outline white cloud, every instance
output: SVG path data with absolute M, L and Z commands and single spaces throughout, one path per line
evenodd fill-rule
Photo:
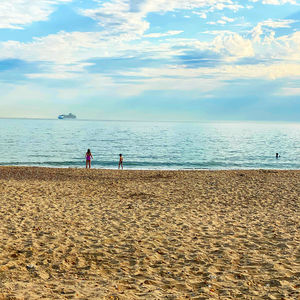
M 263 0 L 261 1 L 263 4 L 274 5 L 279 5 L 290 4 L 296 5 L 300 4 L 296 1 L 298 0 Z M 252 2 L 258 2 L 261 0 L 249 0 Z
M 295 22 L 294 20 L 272 20 L 271 19 L 261 22 L 259 22 L 252 30 L 251 32 L 253 39 L 255 42 L 259 42 L 261 37 L 264 33 L 271 33 L 273 32 L 270 28 L 274 29 L 279 28 L 289 28 L 291 24 Z
M 144 37 L 151 38 L 156 38 L 170 36 L 177 35 L 183 32 L 184 31 L 180 31 L 176 30 L 178 31 L 172 30 L 174 31 L 169 31 L 165 33 L 153 33 L 144 35 Z
M 224 25 L 228 23 L 234 22 L 235 20 L 235 19 L 224 16 L 220 19 L 221 20 L 215 21 L 207 22 L 207 24 L 211 24 L 213 25 L 217 24 Z
M 300 4 L 295 0 L 263 0 L 263 4 L 279 5 L 288 4 L 293 4 L 295 5 Z
M 230 17 L 223 16 L 222 19 L 223 20 L 227 22 L 233 22 L 236 21 L 232 18 L 228 18 Z
M 225 62 L 233 61 L 245 57 L 251 57 L 255 56 L 252 41 L 244 38 L 240 35 L 236 33 L 228 31 L 216 31 L 214 32 L 204 32 L 216 35 L 216 36 L 212 41 L 208 42 L 202 42 L 198 40 L 174 40 L 174 45 L 176 44 L 180 47 L 205 53 L 208 52 L 217 54 Z
M 214 4 L 216 5 L 211 5 L 210 9 L 208 10 L 211 12 L 215 12 L 213 11 L 220 10 L 229 9 L 235 12 L 236 12 L 240 9 L 245 7 L 244 6 L 239 4 L 233 3 L 230 1 L 229 1 L 226 3 L 219 1 L 221 2 Z
M 269 61 L 275 60 L 279 60 L 286 61 L 287 63 L 300 61 L 300 32 L 295 32 L 289 35 L 276 38 L 274 32 L 269 33 L 262 41 L 254 39 L 253 42 L 253 46 L 255 50 L 257 58 L 267 59 Z
M 83 10 L 84 14 L 95 19 L 103 26 L 103 30 L 99 32 L 63 32 L 34 39 L 30 42 L 24 43 L 13 41 L 0 42 L 0 59 L 14 58 L 34 62 L 43 62 L 43 69 L 41 73 L 31 73 L 26 76 L 31 79 L 45 78 L 56 79 L 76 79 L 87 76 L 86 68 L 92 65 L 88 61 L 94 58 L 143 57 L 150 57 L 154 59 L 170 59 L 170 64 L 179 57 L 188 53 L 200 53 L 204 59 L 214 57 L 218 59 L 219 65 L 208 68 L 199 65 L 189 66 L 170 67 L 170 73 L 185 80 L 190 80 L 194 83 L 205 75 L 213 76 L 219 80 L 223 77 L 242 78 L 248 77 L 255 78 L 267 78 L 271 79 L 298 75 L 300 56 L 300 32 L 279 37 L 275 36 L 273 29 L 289 27 L 293 20 L 267 20 L 258 24 L 252 31 L 252 36 L 247 38 L 239 34 L 228 31 L 214 31 L 204 32 L 215 35 L 211 40 L 189 39 L 182 39 L 174 37 L 182 32 L 181 30 L 172 30 L 162 33 L 144 34 L 150 25 L 143 19 L 151 11 L 158 12 L 189 7 L 193 9 L 209 6 L 214 9 L 220 9 L 225 5 L 232 5 L 231 1 L 211 1 L 206 0 L 176 1 L 172 2 L 161 0 L 143 1 L 134 5 L 133 1 L 114 0 L 103 4 L 97 10 Z M 157 79 L 147 78 L 157 85 L 164 75 L 160 66 L 155 69 L 142 70 L 149 72 L 155 71 L 158 75 Z M 240 59 L 252 57 L 253 65 L 233 66 Z M 224 17 L 220 20 L 227 22 L 234 22 L 233 18 Z M 51 6 L 59 1 L 40 1 Z M 146 77 L 147 73 L 138 72 L 139 76 Z M 144 37 L 149 38 L 163 38 L 160 40 L 155 39 L 143 40 Z M 160 82 L 168 81 L 175 83 L 170 79 L 164 79 Z M 258 63 L 265 60 L 265 64 Z M 191 73 L 199 78 L 194 78 Z M 23 4 L 25 0 L 20 0 Z M 125 76 L 124 73 L 118 75 Z
M 140 10 L 145 14 L 152 12 L 165 12 L 179 10 L 181 9 L 186 10 L 192 10 L 201 8 L 205 8 L 211 11 L 227 9 L 230 9 L 235 11 L 244 6 L 237 4 L 230 0 L 191 0 L 187 1 L 183 0 L 175 0 L 171 1 L 167 0 L 143 0 L 139 6 Z M 130 2 L 134 2 L 133 0 Z
M 30 24 L 34 22 L 47 20 L 49 15 L 55 10 L 55 5 L 66 2 L 70 2 L 73 0 L 10 0 L 1 0 L 0 5 L 0 28 L 21 29 L 25 26 Z
M 277 38 L 273 36 L 259 42 L 249 39 L 244 38 L 238 34 L 225 31 L 223 32 L 214 32 L 218 35 L 211 41 L 202 42 L 195 39 L 184 39 L 174 38 L 162 41 L 158 44 L 144 41 L 132 44 L 117 38 L 109 38 L 101 33 L 86 33 L 76 32 L 70 33 L 62 32 L 58 34 L 36 39 L 30 43 L 22 43 L 14 41 L 4 42 L 0 43 L 0 59 L 15 58 L 30 61 L 44 61 L 44 72 L 40 74 L 33 74 L 27 75 L 31 78 L 45 77 L 52 78 L 73 78 L 83 76 L 86 67 L 91 66 L 91 63 L 84 62 L 90 59 L 99 57 L 103 58 L 124 57 L 128 57 L 129 54 L 156 59 L 170 58 L 182 55 L 190 51 L 204 53 L 214 53 L 218 56 L 223 65 L 230 64 L 242 58 L 252 57 L 254 61 L 265 60 L 267 65 L 263 67 L 269 70 L 269 78 L 275 78 L 299 73 L 294 66 L 300 67 L 295 63 L 300 61 L 300 32 L 296 32 L 290 35 Z M 261 72 L 262 66 L 258 64 L 248 68 L 251 70 L 257 70 L 257 77 Z M 168 34 L 177 34 L 180 32 L 168 32 Z M 276 61 L 281 61 L 280 65 L 276 65 Z M 232 70 L 229 65 L 228 72 Z M 216 66 L 216 71 L 221 67 Z M 256 72 L 252 71 L 253 77 Z M 272 70 L 272 65 L 276 66 Z M 47 62 L 51 62 L 48 66 Z
M 119 36 L 109 36 L 105 33 L 101 32 L 74 32 L 70 33 L 64 32 L 59 32 L 58 34 L 54 34 L 39 38 L 35 38 L 32 42 L 24 43 L 16 41 L 12 41 L 0 42 L 0 59 L 16 58 L 28 61 L 52 62 L 60 66 L 65 66 L 69 68 L 73 71 L 73 64 L 83 66 L 82 62 L 94 58 L 129 56 L 138 53 L 149 56 L 156 57 L 171 57 L 180 51 L 178 50 L 172 50 L 169 43 L 163 42 L 159 45 L 151 43 L 147 41 L 140 41 L 137 43 L 129 43 L 127 37 Z M 169 31 L 168 35 L 180 34 L 180 31 Z
M 270 19 L 260 23 L 262 27 L 263 26 L 264 26 L 272 28 L 290 28 L 290 25 L 295 22 L 295 20 L 291 20 L 287 19 L 283 20 L 274 20 Z
M 59 33 L 40 38 L 35 38 L 32 42 L 24 43 L 13 41 L 2 42 L 0 45 L 0 58 L 5 59 L 13 57 L 30 61 L 41 61 L 54 62 L 58 64 L 63 64 L 67 65 L 78 61 L 82 59 L 86 58 L 86 51 L 85 47 L 91 47 L 90 54 L 92 51 L 95 40 L 95 36 L 92 37 L 90 33 L 81 33 L 77 32 L 71 33 L 61 32 Z
M 85 16 L 89 17 L 97 21 L 99 25 L 103 27 L 103 31 L 110 35 L 127 35 L 128 39 L 134 39 L 141 36 L 145 31 L 149 29 L 149 23 L 143 19 L 143 14 L 130 11 L 130 7 L 128 3 L 120 1 L 113 2 L 108 2 L 104 3 L 102 7 L 95 9 L 91 9 L 81 10 L 81 13 Z
M 235 34 L 235 33 L 229 30 L 212 30 L 208 31 L 205 31 L 201 33 L 212 35 L 227 35 L 225 34 L 230 35 Z
M 237 34 L 234 34 L 230 35 L 225 35 L 216 37 L 213 44 L 217 52 L 218 52 L 222 53 L 225 57 L 227 56 L 240 58 L 243 57 L 250 57 L 254 56 L 254 50 L 251 41 L 243 38 L 243 37 Z
M 117 91 L 121 95 L 128 97 L 136 96 L 148 91 L 159 90 L 188 91 L 197 98 L 200 92 L 203 97 L 207 97 L 218 90 L 230 85 L 230 80 L 243 79 L 249 79 L 274 80 L 280 78 L 300 77 L 300 64 L 284 64 L 269 66 L 262 64 L 256 65 L 228 66 L 224 66 L 213 68 L 202 68 L 188 69 L 181 66 L 169 66 L 162 68 L 142 68 L 131 71 L 125 71 L 119 72 L 119 76 L 126 78 L 130 77 L 139 78 L 125 84 L 118 82 L 110 82 L 109 89 Z M 89 88 L 95 92 L 99 89 L 98 81 L 93 79 L 89 74 L 86 78 L 89 83 Z M 299 89 L 288 89 L 284 91 L 290 95 L 299 92 Z
M 111 2 L 99 3 L 99 7 L 95 9 L 83 9 L 79 12 L 84 15 L 93 19 L 109 34 L 121 35 L 126 33 L 130 39 L 141 37 L 149 29 L 150 25 L 145 19 L 149 13 L 162 13 L 171 12 L 179 10 L 190 10 L 197 14 L 202 18 L 207 18 L 206 12 L 213 12 L 217 10 L 221 10 L 228 9 L 236 11 L 244 6 L 232 2 L 231 0 L 191 0 L 187 1 L 183 0 L 175 0 L 171 1 L 167 0 L 146 0 L 142 1 L 130 0 L 112 0 Z M 222 22 L 230 22 L 229 17 L 227 21 L 224 18 Z M 202 12 L 197 10 L 202 9 Z
M 85 72 L 85 68 L 93 65 L 93 63 L 80 63 L 80 62 L 76 64 L 64 65 L 59 65 L 57 64 L 53 66 L 49 67 L 49 71 L 48 72 L 40 73 L 35 73 L 27 74 L 26 77 L 32 79 L 40 78 L 57 79 L 69 79 L 78 78 L 78 74 L 80 74 L 80 76 Z
M 281 89 L 278 94 L 278 95 L 287 96 L 300 96 L 300 88 L 298 87 L 283 87 L 285 88 L 281 88 Z
M 194 11 L 193 14 L 195 14 L 199 16 L 201 18 L 206 19 L 207 17 L 207 13 L 205 12 L 200 12 Z
M 176 66 L 158 69 L 154 68 L 144 68 L 133 71 L 119 72 L 123 77 L 132 76 L 143 78 L 140 82 L 151 83 L 155 82 L 157 90 L 160 80 L 163 80 L 160 89 L 164 88 L 167 82 L 170 87 L 169 89 L 174 89 L 181 90 L 181 85 L 180 83 L 183 79 L 186 83 L 191 82 L 191 86 L 195 85 L 195 87 L 202 86 L 203 80 L 205 83 L 210 82 L 217 82 L 224 85 L 224 80 L 247 79 L 260 79 L 264 80 L 269 79 L 274 80 L 280 78 L 287 78 L 291 77 L 298 78 L 300 77 L 300 64 L 286 64 L 283 63 L 269 66 L 263 64 L 255 65 L 246 65 L 236 66 L 232 65 L 228 66 L 223 66 L 216 68 L 210 68 L 188 69 L 182 67 Z M 210 85 L 205 91 L 213 90 L 217 85 Z M 183 90 L 187 87 L 187 83 L 183 89 Z M 148 89 L 154 88 L 152 85 L 152 87 Z
M 245 79 L 249 78 L 258 79 L 268 79 L 273 80 L 281 78 L 300 78 L 300 64 L 277 63 L 272 65 L 261 64 L 255 65 L 233 66 L 225 66 L 223 70 L 226 75 L 232 78 L 241 78 Z

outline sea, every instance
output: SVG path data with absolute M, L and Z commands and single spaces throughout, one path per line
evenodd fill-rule
M 199 169 L 215 170 L 240 169 L 300 169 L 300 123 L 227 122 L 152 122 L 110 121 L 27 119 L 0 119 L 0 165 L 27 166 L 38 166 L 68 168 L 85 168 L 85 153 L 89 147 L 93 155 L 92 167 L 102 169 L 114 169 L 118 167 L 119 154 L 122 153 L 124 158 L 124 169 L 194 170 Z M 275 154 L 279 153 L 280 157 L 276 159 Z

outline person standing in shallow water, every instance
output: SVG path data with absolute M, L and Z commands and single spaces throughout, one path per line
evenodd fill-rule
M 91 159 L 93 159 L 93 157 L 89 148 L 86 153 L 86 168 L 91 168 Z
M 122 154 L 119 154 L 119 158 L 120 156 L 119 161 L 118 169 L 120 169 L 120 166 L 123 170 L 123 158 Z

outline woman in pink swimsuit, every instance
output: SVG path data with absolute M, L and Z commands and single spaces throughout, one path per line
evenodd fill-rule
M 86 153 L 86 168 L 89 168 L 87 167 L 91 168 L 91 159 L 93 159 L 93 157 L 89 148 Z

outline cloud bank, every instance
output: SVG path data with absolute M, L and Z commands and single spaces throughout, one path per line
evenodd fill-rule
M 15 1 L 7 0 L 1 0 L 0 5 L 0 29 L 6 28 L 11 29 L 23 29 L 27 25 L 40 21 L 46 21 L 51 13 L 55 10 L 55 6 L 64 3 L 70 2 L 73 0 L 13 0 Z
M 275 82 L 280 80 L 287 82 L 300 80 L 300 41 L 299 20 L 290 18 L 283 15 L 279 18 L 268 14 L 267 9 L 264 18 L 254 20 L 247 16 L 248 12 L 264 5 L 274 10 L 274 15 L 278 15 L 276 9 L 285 9 L 290 16 L 291 6 L 298 7 L 297 1 L 264 0 L 260 1 L 206 0 L 173 1 L 161 0 L 129 0 L 91 1 L 83 8 L 79 1 L 63 0 L 19 0 L 14 2 L 3 0 L 0 4 L 0 29 L 8 29 L 13 31 L 27 30 L 32 23 L 44 21 L 41 26 L 49 26 L 51 33 L 38 36 L 33 35 L 29 41 L 22 42 L 12 34 L 6 39 L 0 40 L 0 81 L 5 89 L 7 83 L 18 86 L 16 90 L 39 89 L 34 95 L 48 94 L 54 89 L 60 98 L 72 100 L 79 96 L 84 99 L 86 94 L 92 97 L 111 95 L 117 99 L 143 96 L 154 91 L 175 94 L 180 91 L 190 99 L 212 99 L 222 91 L 229 91 L 232 84 L 259 81 Z M 69 31 L 59 29 L 53 33 L 56 24 L 51 24 L 51 15 L 62 5 L 69 7 L 71 11 L 93 22 L 93 30 Z M 286 97 L 298 95 L 298 87 L 282 85 L 268 94 Z M 19 76 L 14 75 L 18 68 Z

